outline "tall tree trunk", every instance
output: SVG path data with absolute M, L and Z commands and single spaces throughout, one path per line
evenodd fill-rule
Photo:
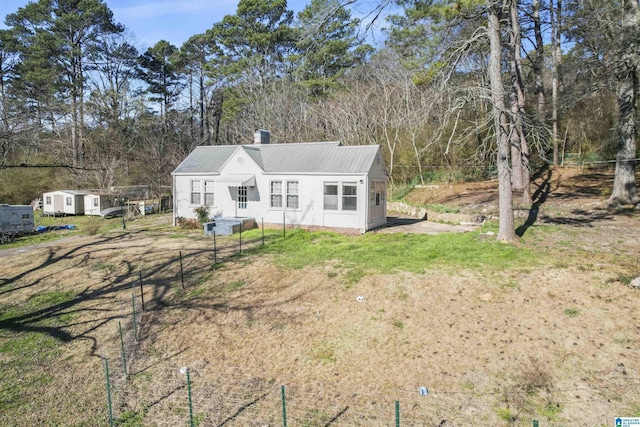
M 510 61 L 511 81 L 511 94 L 510 98 L 511 104 L 512 118 L 511 122 L 512 128 L 510 133 L 511 137 L 512 168 L 513 174 L 512 178 L 513 188 L 523 192 L 522 203 L 528 206 L 531 202 L 529 160 L 529 152 L 524 125 L 525 111 L 525 101 L 524 86 L 522 80 L 521 32 L 518 9 L 518 0 L 511 0 L 510 5 L 510 11 L 511 33 L 510 41 L 511 55 Z
M 520 191 L 524 188 L 521 149 L 521 130 L 518 126 L 522 124 L 518 122 L 519 112 L 519 103 L 518 99 L 521 89 L 519 86 L 518 66 L 516 60 L 517 54 L 520 49 L 520 45 L 519 26 L 517 14 L 517 8 L 515 11 L 517 0 L 511 0 L 509 3 L 511 28 L 509 40 L 509 55 L 510 85 L 510 91 L 509 98 L 511 114 L 509 136 L 511 156 L 512 172 L 511 177 L 513 190 Z
M 189 137 L 192 139 L 194 135 L 194 113 L 193 90 L 193 70 L 190 70 L 188 77 L 189 95 Z
M 615 173 L 612 195 L 609 200 L 610 205 L 638 203 L 638 196 L 635 178 L 635 166 L 637 121 L 638 71 L 640 55 L 637 35 L 640 28 L 640 12 L 637 0 L 624 0 L 624 14 L 622 22 L 623 27 L 619 40 L 619 49 L 616 67 L 618 112 L 619 116 L 618 133 L 618 140 Z
M 533 0 L 532 3 L 533 14 L 534 36 L 536 41 L 535 50 L 535 57 L 533 63 L 533 70 L 535 85 L 534 92 L 537 98 L 537 105 L 538 121 L 544 124 L 546 113 L 544 83 L 543 77 L 544 59 L 544 44 L 542 34 L 540 15 L 540 11 L 541 7 L 540 0 Z
M 77 98 L 76 94 L 72 92 L 71 99 L 72 103 L 71 108 L 71 120 L 72 120 L 70 132 L 71 130 L 72 163 L 75 166 L 79 166 L 79 151 L 78 142 L 77 127 L 78 119 Z M 74 89 L 71 90 L 74 91 Z
M 488 30 L 490 45 L 490 54 L 488 70 L 493 104 L 494 123 L 497 140 L 497 156 L 499 199 L 499 228 L 497 240 L 507 242 L 517 241 L 512 203 L 511 174 L 509 164 L 508 120 L 506 112 L 504 99 L 505 95 L 501 74 L 501 59 L 502 47 L 500 37 L 500 22 L 499 18 L 500 10 L 492 0 L 487 0 L 488 8 Z
M 67 74 L 69 80 L 71 104 L 71 129 L 70 127 L 71 137 L 72 163 L 75 167 L 80 165 L 79 160 L 80 157 L 79 152 L 79 144 L 77 131 L 79 118 L 78 117 L 78 91 L 77 82 L 78 66 L 76 57 L 71 57 L 71 67 Z
M 562 0 L 556 0 L 556 7 L 553 6 L 553 0 L 550 0 L 550 12 L 552 32 L 551 42 L 552 42 L 552 129 L 553 153 L 553 165 L 559 165 L 559 135 L 558 112 L 558 104 L 559 78 L 561 62 L 561 48 L 560 44 L 562 5 Z
M 200 140 L 204 139 L 205 131 L 205 99 L 206 95 L 205 86 L 205 78 L 203 69 L 201 67 L 199 75 L 199 122 Z
M 221 118 L 223 114 L 224 110 L 223 111 L 224 103 L 224 90 L 219 88 L 220 92 L 220 96 L 219 105 L 216 111 L 215 137 L 214 139 L 215 145 L 219 145 L 220 141 L 220 132 Z
M 78 129 L 77 133 L 79 146 L 79 158 L 80 166 L 84 166 L 86 151 L 86 145 L 84 135 L 84 73 L 82 60 L 82 56 L 78 55 L 78 73 L 76 82 L 73 84 L 78 86 L 78 99 L 79 101 L 78 106 L 79 110 L 78 115 Z M 77 49 L 81 50 L 81 46 Z

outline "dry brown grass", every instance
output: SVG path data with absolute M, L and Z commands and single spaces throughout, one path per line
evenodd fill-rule
M 554 231 L 524 238 L 521 245 L 551 260 L 544 267 L 508 269 L 502 272 L 432 269 L 424 274 L 403 273 L 369 275 L 347 286 L 345 268 L 329 263 L 291 271 L 278 266 L 273 256 L 253 255 L 227 260 L 212 271 L 211 239 L 195 234 L 177 238 L 165 233 L 140 232 L 133 223 L 125 233 L 80 237 L 0 258 L 0 307 L 19 306 L 35 295 L 53 291 L 73 291 L 74 299 L 54 312 L 0 324 L 0 346 L 57 315 L 68 314 L 66 320 L 43 327 L 43 332 L 63 340 L 54 353 L 28 366 L 51 377 L 27 387 L 32 404 L 25 408 L 0 411 L 0 425 L 106 425 L 106 396 L 101 356 L 110 359 L 116 416 L 145 419 L 141 425 L 160 426 L 185 425 L 188 415 L 186 380 L 179 367 L 190 367 L 194 412 L 201 425 L 281 425 L 281 384 L 286 386 L 289 425 L 373 426 L 393 424 L 395 400 L 400 401 L 403 425 L 530 425 L 533 418 L 545 425 L 610 425 L 613 417 L 639 415 L 640 389 L 640 322 L 637 312 L 640 294 L 628 287 L 620 277 L 640 273 L 637 262 L 640 245 L 639 216 L 634 211 L 617 215 L 573 214 L 579 221 L 553 222 L 559 218 L 569 219 L 570 210 L 558 211 L 550 197 L 551 211 L 543 212 Z M 138 271 L 143 270 L 146 313 L 136 319 L 140 325 L 139 344 L 128 343 L 130 379 L 124 379 L 119 351 L 118 320 L 131 341 L 131 292 L 138 289 Z M 581 197 L 562 187 L 562 179 L 555 190 L 573 206 L 597 206 L 600 196 Z M 181 290 L 177 259 L 178 251 L 183 251 L 187 291 Z M 10 363 L 11 354 L 0 352 L 0 363 Z M 429 396 L 419 396 L 420 386 L 429 388 Z

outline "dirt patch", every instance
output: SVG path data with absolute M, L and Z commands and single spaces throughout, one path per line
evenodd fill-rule
M 371 231 L 371 233 L 376 234 L 403 233 L 424 234 L 459 233 L 473 231 L 479 228 L 481 224 L 471 224 L 467 225 L 457 224 L 450 224 L 413 218 L 405 215 L 397 214 L 399 216 L 391 216 L 387 217 L 388 223 L 382 227 Z
M 42 293 L 73 291 L 72 301 L 26 317 L 5 319 L 1 326 L 0 345 L 60 313 L 71 317 L 42 331 L 63 341 L 60 356 L 42 366 L 53 375 L 49 382 L 32 386 L 34 406 L 26 413 L 18 410 L 0 411 L 0 425 L 40 425 L 55 420 L 60 424 L 105 422 L 104 373 L 100 355 L 111 360 L 116 415 L 143 414 L 144 425 L 163 426 L 184 425 L 188 417 L 186 378 L 179 368 L 189 366 L 194 410 L 202 425 L 282 425 L 282 384 L 285 388 L 291 425 L 393 425 L 396 401 L 400 402 L 401 418 L 411 425 L 530 425 L 533 418 L 545 425 L 610 425 L 613 417 L 638 415 L 640 358 L 636 348 L 640 342 L 639 292 L 628 287 L 628 278 L 640 274 L 640 215 L 634 210 L 607 211 L 603 195 L 610 175 L 554 172 L 535 221 L 525 230 L 518 247 L 540 255 L 544 262 L 532 258 L 531 265 L 496 272 L 426 266 L 424 274 L 405 273 L 368 275 L 354 283 L 348 280 L 348 268 L 337 261 L 298 270 L 280 268 L 274 255 L 232 257 L 213 270 L 212 239 L 202 236 L 144 232 L 134 229 L 102 236 L 82 237 L 0 258 L 0 307 L 19 305 Z M 450 204 L 470 213 L 493 212 L 496 192 L 493 182 L 419 190 L 411 199 Z M 141 272 L 146 310 L 138 319 L 140 343 L 128 342 L 130 379 L 125 381 L 119 350 L 118 321 L 130 338 L 132 293 L 138 298 Z M 179 252 L 182 256 L 186 291 L 181 285 Z M 235 245 L 235 236 L 217 243 Z M 0 352 L 0 362 L 9 363 L 6 354 Z M 535 232 L 544 223 L 545 232 Z

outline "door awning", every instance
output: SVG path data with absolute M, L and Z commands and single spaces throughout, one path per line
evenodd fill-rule
M 215 182 L 226 184 L 230 187 L 237 187 L 248 186 L 250 187 L 255 186 L 255 175 L 225 175 L 219 177 Z

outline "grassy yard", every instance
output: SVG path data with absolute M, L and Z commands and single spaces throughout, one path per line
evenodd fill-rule
M 605 425 L 612 415 L 638 416 L 640 358 L 634 349 L 640 340 L 635 312 L 640 298 L 627 284 L 639 273 L 638 256 L 637 217 L 605 218 L 596 227 L 549 223 L 533 225 L 515 246 L 495 242 L 495 222 L 471 233 L 430 235 L 368 233 L 358 236 L 298 230 L 266 230 L 267 245 L 261 246 L 262 229 L 244 232 L 243 254 L 214 262 L 212 239 L 199 232 L 170 227 L 170 215 L 153 215 L 128 222 L 125 231 L 119 218 L 38 218 L 38 225 L 75 224 L 77 229 L 29 236 L 8 247 L 23 250 L 0 259 L 0 425 L 108 425 L 103 359 L 109 358 L 113 380 L 114 412 L 118 425 L 186 425 L 188 414 L 184 379 L 179 367 L 193 368 L 193 400 L 199 425 L 277 425 L 281 411 L 279 384 L 287 384 L 290 395 L 291 425 L 346 425 L 387 425 L 392 421 L 381 416 L 399 399 L 408 425 L 437 425 L 443 421 L 480 425 L 530 425 L 535 418 L 543 425 Z M 138 318 L 140 341 L 132 344 L 132 292 L 138 299 L 143 285 L 148 310 Z M 133 352 L 128 361 L 130 377 L 123 377 L 118 326 L 124 327 L 126 344 Z M 237 249 L 239 235 L 218 238 L 218 245 Z M 363 413 L 378 420 L 359 424 L 353 413 Z M 415 391 L 423 385 L 432 391 L 426 401 Z M 181 287 L 178 253 L 182 255 L 185 289 Z

